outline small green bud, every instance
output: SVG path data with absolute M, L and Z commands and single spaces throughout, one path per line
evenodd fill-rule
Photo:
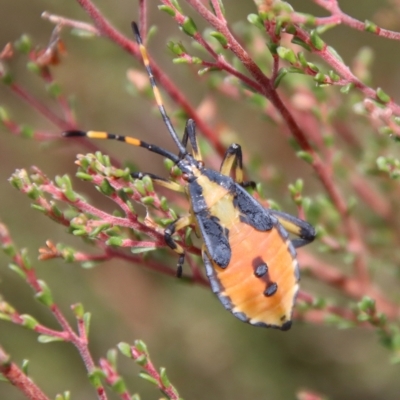
M 383 103 L 387 103 L 391 101 L 391 99 L 389 95 L 380 88 L 377 88 L 376 93 L 377 98 Z
M 24 314 L 20 316 L 23 321 L 22 326 L 23 326 L 29 329 L 35 329 L 38 324 L 39 324 L 37 320 L 31 316 L 26 314 Z
M 318 34 L 316 29 L 313 29 L 310 34 L 310 38 L 311 42 L 316 49 L 319 50 L 323 50 L 325 43 L 320 37 Z
M 14 43 L 15 48 L 19 51 L 24 54 L 28 54 L 32 47 L 32 43 L 31 39 L 28 35 L 24 34 Z
M 38 282 L 41 288 L 41 291 L 35 294 L 35 298 L 40 302 L 45 305 L 45 306 L 50 307 L 54 304 L 53 300 L 52 295 L 50 290 L 46 283 L 42 280 L 38 280 Z
M 249 14 L 247 17 L 247 19 L 250 23 L 254 25 L 258 28 L 264 31 L 265 29 L 265 27 L 263 21 L 258 14 Z
M 159 5 L 158 8 L 160 10 L 165 12 L 170 15 L 170 16 L 175 17 L 176 14 L 174 9 L 168 6 L 163 5 Z
M 106 242 L 106 245 L 112 246 L 116 246 L 121 247 L 123 243 L 123 239 L 122 238 L 117 236 L 112 236 L 114 237 L 110 237 Z
M 345 85 L 340 89 L 341 93 L 347 94 L 349 93 L 351 89 L 353 89 L 355 85 L 353 84 L 355 83 L 350 83 Z
M 296 153 L 299 158 L 305 161 L 310 164 L 314 163 L 313 162 L 313 155 L 306 151 L 299 151 Z
M 277 49 L 277 53 L 281 59 L 285 60 L 292 64 L 296 64 L 297 63 L 297 59 L 296 55 L 292 49 L 287 48 L 280 46 Z
M 282 80 L 288 73 L 289 72 L 287 68 L 283 68 L 279 69 L 278 73 L 274 81 L 274 88 L 277 88 Z
M 374 23 L 368 20 L 365 20 L 364 25 L 364 27 L 365 31 L 377 34 L 380 32 L 380 28 Z
M 220 43 L 222 47 L 226 48 L 228 44 L 228 42 L 225 36 L 219 32 L 214 31 L 210 33 L 210 36 L 214 37 Z
M 181 26 L 183 31 L 188 35 L 191 37 L 193 37 L 198 31 L 196 26 L 194 22 L 191 17 L 186 16 Z
M 56 82 L 52 82 L 46 86 L 46 89 L 49 94 L 54 98 L 58 98 L 61 95 L 62 91 L 60 85 Z
M 127 357 L 132 358 L 131 347 L 128 343 L 122 342 L 120 342 L 117 346 L 121 353 Z

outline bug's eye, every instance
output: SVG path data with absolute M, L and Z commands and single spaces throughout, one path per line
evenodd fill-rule
M 187 173 L 183 173 L 182 175 L 182 179 L 186 181 L 190 180 L 189 179 L 189 177 Z

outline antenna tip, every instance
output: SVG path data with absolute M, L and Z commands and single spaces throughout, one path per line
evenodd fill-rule
M 140 38 L 140 33 L 139 28 L 136 22 L 134 21 L 131 22 L 132 29 L 136 37 L 136 38 Z

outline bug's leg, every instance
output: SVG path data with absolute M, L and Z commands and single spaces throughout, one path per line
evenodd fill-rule
M 200 161 L 202 161 L 202 157 L 199 148 L 196 131 L 196 127 L 195 123 L 193 119 L 188 119 L 185 128 L 184 134 L 182 140 L 182 144 L 186 149 L 187 145 L 189 139 L 192 149 L 192 154 L 195 160 Z M 182 156 L 181 152 L 179 156 Z
M 193 222 L 193 217 L 190 215 L 186 215 L 188 216 L 181 217 L 176 220 L 168 225 L 164 232 L 165 241 L 169 247 L 175 251 L 179 256 L 177 267 L 177 277 L 182 277 L 182 272 L 185 255 L 185 251 L 182 246 L 177 243 L 172 237 L 175 232 L 180 230 L 189 225 Z
M 156 185 L 162 186 L 170 190 L 183 193 L 186 191 L 185 190 L 184 186 L 170 180 L 163 178 L 151 173 L 138 172 L 134 172 L 130 174 L 133 178 L 137 179 L 141 179 L 145 176 L 147 176 L 151 178 L 152 182 L 158 184 Z
M 279 222 L 288 232 L 293 234 L 299 237 L 298 239 L 293 239 L 292 243 L 295 248 L 299 248 L 312 242 L 315 238 L 316 234 L 315 229 L 312 225 L 307 222 L 303 220 L 286 213 L 279 211 L 269 209 L 268 211 L 277 218 Z
M 232 143 L 226 152 L 220 168 L 220 172 L 224 175 L 229 176 L 233 168 L 235 169 L 235 179 L 237 183 L 244 187 L 250 187 L 255 188 L 256 184 L 254 181 L 243 181 L 243 172 L 242 153 L 241 146 L 235 143 Z

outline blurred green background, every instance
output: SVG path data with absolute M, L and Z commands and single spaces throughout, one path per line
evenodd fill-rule
M 121 341 L 145 340 L 155 364 L 166 367 L 170 379 L 185 399 L 292 399 L 300 388 L 308 388 L 324 393 L 332 399 L 400 399 L 399 366 L 390 365 L 387 351 L 379 345 L 374 333 L 364 329 L 339 330 L 335 328 L 295 323 L 290 332 L 260 329 L 242 323 L 227 313 L 208 289 L 188 285 L 120 261 L 105 263 L 91 270 L 83 270 L 78 266 L 57 262 L 35 263 L 38 275 L 51 286 L 57 302 L 69 316 L 69 305 L 80 301 L 93 314 L 90 347 L 96 360 Z M 75 95 L 80 125 L 83 129 L 101 129 L 136 136 L 173 149 L 161 121 L 153 112 L 149 100 L 130 95 L 126 89 L 126 72 L 129 67 L 141 68 L 136 60 L 105 39 L 84 39 L 69 35 L 67 29 L 62 33 L 69 53 L 54 73 L 67 95 Z M 31 208 L 29 200 L 10 186 L 7 180 L 15 169 L 37 165 L 50 177 L 68 172 L 73 175 L 75 154 L 83 151 L 78 144 L 61 142 L 41 143 L 16 137 L 0 127 L 0 218 L 6 223 L 19 247 L 28 247 L 32 259 L 36 260 L 37 250 L 48 238 L 84 249 L 80 240 L 67 235 L 64 229 Z M 38 344 L 34 333 L 0 320 L 0 343 L 18 363 L 27 357 L 31 362 L 30 374 L 50 397 L 69 388 L 75 400 L 95 398 L 95 393 L 86 380 L 84 368 L 75 348 L 66 343 Z M 273 125 L 264 121 L 252 109 L 217 95 L 218 111 L 215 124 L 222 121 L 243 139 L 246 152 L 254 152 L 284 174 L 286 184 L 301 176 L 311 187 L 315 184 L 312 171 L 295 158 L 290 146 Z M 23 33 L 29 34 L 35 42 L 46 46 L 53 26 L 39 17 L 43 11 L 88 21 L 88 17 L 75 1 L 0 0 L 0 46 L 15 40 Z M 373 47 L 376 59 L 373 69 L 375 87 L 380 86 L 396 98 L 399 85 L 400 43 L 379 38 L 340 26 L 323 36 L 348 63 L 361 46 Z M 149 2 L 149 24 L 156 24 L 159 30 L 149 45 L 150 53 L 196 107 L 209 93 L 207 86 L 194 80 L 195 69 L 171 63 L 172 58 L 166 47 L 166 38 L 173 37 L 191 45 L 167 14 L 156 11 L 156 2 Z M 0 253 L 0 293 L 22 313 L 33 314 L 40 322 L 58 328 L 48 311 L 32 300 L 32 293 L 25 283 L 7 268 L 8 259 Z M 0 105 L 5 105 L 15 121 L 57 134 L 57 130 L 14 95 L 4 86 L 0 86 Z M 345 12 L 360 20 L 380 18 L 379 23 L 387 22 L 387 28 L 400 30 L 400 20 L 392 19 L 394 13 L 376 15 L 392 1 L 360 1 L 340 2 Z M 116 143 L 98 143 L 105 152 L 138 165 L 144 170 L 165 174 L 161 159 L 140 150 Z M 130 37 L 130 20 L 137 18 L 137 1 L 99 1 L 95 3 L 118 29 Z M 137 377 L 139 369 L 133 362 L 120 357 L 121 369 L 132 391 L 141 393 L 143 399 L 160 397 L 151 385 Z M 40 79 L 27 71 L 23 57 L 16 57 L 10 65 L 17 80 L 40 99 L 48 101 Z M 252 2 L 226 2 L 225 6 L 230 22 L 246 21 L 246 15 L 255 10 Z M 298 0 L 290 3 L 299 11 L 327 15 L 309 1 Z M 87 184 L 75 180 L 75 187 L 93 197 L 95 204 L 110 208 Z M 21 395 L 7 383 L 0 383 L 0 399 L 22 399 Z M 281 196 L 266 188 L 269 199 Z M 166 98 L 167 108 L 172 111 L 177 108 Z

